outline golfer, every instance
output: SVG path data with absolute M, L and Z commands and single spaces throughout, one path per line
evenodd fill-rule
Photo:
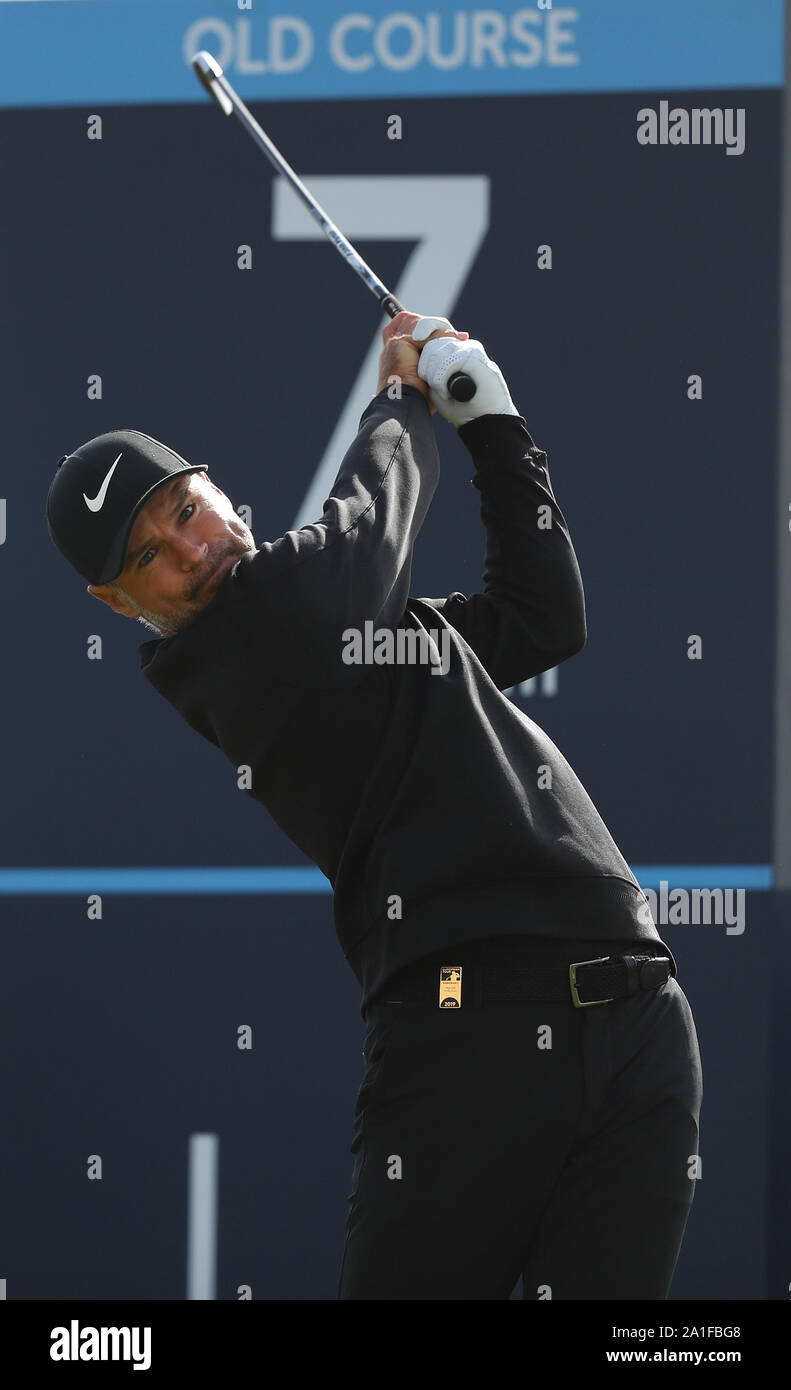
M 337 1293 L 340 1299 L 505 1300 L 521 1280 L 525 1299 L 650 1300 L 667 1298 L 694 1193 L 702 1080 L 697 1034 L 671 951 L 659 937 L 644 894 L 586 791 L 555 743 L 503 692 L 579 653 L 587 639 L 579 566 L 542 452 L 483 345 L 441 320 L 404 311 L 384 327 L 378 384 L 318 520 L 259 546 L 209 472 L 138 430 L 119 430 L 95 438 L 61 458 L 46 501 L 49 534 L 96 598 L 155 632 L 140 647 L 142 674 L 194 729 L 247 773 L 248 792 L 331 882 L 338 942 L 361 987 L 365 1063 L 353 1118 L 348 1218 Z M 420 599 L 410 594 L 413 547 L 439 482 L 436 412 L 454 426 L 471 457 L 486 539 L 481 592 Z M 458 370 L 472 376 L 477 391 L 465 404 L 450 398 L 445 383 Z

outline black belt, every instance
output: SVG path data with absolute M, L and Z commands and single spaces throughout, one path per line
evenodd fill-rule
M 649 953 L 623 953 L 573 961 L 561 966 L 495 964 L 454 965 L 451 947 L 447 965 L 427 965 L 412 969 L 385 988 L 383 1003 L 433 1003 L 439 1007 L 453 1008 L 507 1001 L 570 1002 L 577 1008 L 606 1003 L 665 985 L 672 972 L 670 957 Z

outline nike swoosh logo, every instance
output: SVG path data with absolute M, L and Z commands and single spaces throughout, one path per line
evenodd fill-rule
M 122 452 L 117 458 L 104 479 L 98 493 L 95 498 L 90 499 L 83 493 L 84 500 L 88 508 L 93 512 L 98 512 L 101 508 L 105 499 L 110 480 L 115 469 L 122 456 Z

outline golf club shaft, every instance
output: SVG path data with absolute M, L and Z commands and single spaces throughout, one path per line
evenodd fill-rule
M 207 51 L 200 51 L 192 60 L 192 65 L 199 79 L 225 115 L 236 114 L 250 135 L 275 168 L 288 182 L 334 246 L 376 297 L 382 310 L 392 319 L 405 308 L 391 293 L 323 209 L 270 139 L 228 81 L 216 60 Z M 475 384 L 469 376 L 459 371 L 448 380 L 448 390 L 455 399 L 463 401 L 471 399 L 475 392 Z

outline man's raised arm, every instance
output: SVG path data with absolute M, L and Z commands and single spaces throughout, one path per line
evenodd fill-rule
M 263 623 L 275 607 L 280 631 L 290 627 L 294 641 L 313 646 L 314 670 L 324 651 L 330 659 L 340 652 L 342 631 L 371 621 L 383 626 L 396 625 L 408 602 L 413 547 L 439 480 L 439 459 L 426 384 L 416 374 L 419 352 L 409 334 L 420 316 L 404 312 L 384 326 L 377 393 L 361 416 L 359 431 L 343 459 L 320 520 L 264 544 L 237 571 L 240 586 L 261 586 Z
M 565 519 L 554 496 L 545 453 L 536 446 L 513 402 L 498 367 L 490 361 L 479 342 L 465 344 L 435 343 L 421 357 L 420 370 L 430 387 L 429 398 L 456 427 L 477 469 L 472 482 L 481 495 L 481 517 L 487 534 L 482 592 L 466 596 L 456 591 L 443 600 L 425 600 L 458 629 L 498 687 L 504 690 L 560 663 L 581 650 L 586 640 L 585 603 L 580 571 Z M 445 399 L 444 382 L 457 370 L 463 370 L 479 381 L 478 392 L 467 405 Z

